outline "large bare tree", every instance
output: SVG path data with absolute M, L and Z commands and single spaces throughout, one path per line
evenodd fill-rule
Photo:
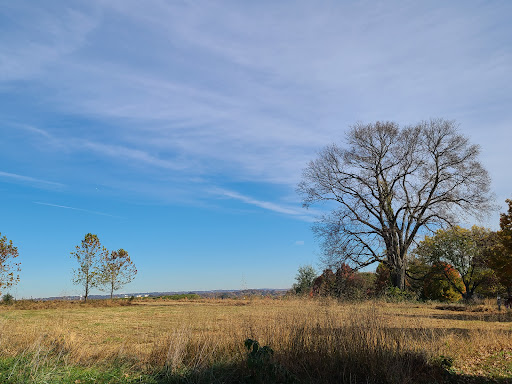
M 311 161 L 303 173 L 303 179 L 298 188 L 306 207 L 319 202 L 326 202 L 331 211 L 320 218 L 314 229 L 323 240 L 322 244 L 325 256 L 330 263 L 345 262 L 357 267 L 363 267 L 376 262 L 383 262 L 390 267 L 393 285 L 404 290 L 407 265 L 407 254 L 416 237 L 422 232 L 456 224 L 469 215 L 477 216 L 493 208 L 489 177 L 479 160 L 479 146 L 471 144 L 467 138 L 458 132 L 455 122 L 439 119 L 433 119 L 411 126 L 401 127 L 393 122 L 378 122 L 374 124 L 358 124 L 350 128 L 343 148 L 333 144 L 323 149 L 316 160 Z

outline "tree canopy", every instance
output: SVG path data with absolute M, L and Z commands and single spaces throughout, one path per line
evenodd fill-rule
M 316 272 L 314 268 L 310 265 L 299 266 L 298 272 L 295 278 L 297 282 L 293 286 L 295 293 L 300 294 L 308 294 L 313 284 L 313 282 L 316 277 Z
M 470 300 L 478 287 L 492 279 L 492 271 L 487 267 L 486 248 L 491 247 L 492 237 L 492 232 L 485 228 L 474 226 L 470 229 L 461 228 L 458 225 L 445 230 L 441 229 L 435 232 L 434 236 L 426 236 L 424 240 L 420 242 L 415 250 L 416 254 L 422 256 L 430 265 L 438 267 L 435 274 L 442 275 L 455 291 L 459 293 L 466 300 Z M 454 269 L 458 273 L 453 273 Z
M 18 283 L 19 281 L 20 264 L 15 259 L 19 256 L 17 247 L 13 246 L 12 240 L 8 240 L 5 236 L 1 236 L 0 232 L 0 292 L 9 287 Z
M 392 284 L 404 290 L 408 250 L 420 233 L 455 224 L 468 215 L 479 215 L 491 208 L 490 178 L 479 160 L 479 147 L 470 143 L 468 139 L 458 132 L 455 122 L 439 119 L 432 119 L 415 125 L 402 127 L 393 122 L 379 122 L 372 124 L 357 124 L 350 129 L 343 147 L 333 144 L 323 149 L 316 160 L 310 162 L 303 173 L 303 179 L 298 188 L 305 207 L 318 203 L 326 203 L 331 211 L 320 218 L 314 229 L 320 238 L 327 263 L 347 262 L 358 269 L 378 261 L 390 266 Z
M 78 264 L 78 268 L 74 269 L 73 282 L 74 284 L 82 286 L 84 294 L 84 301 L 87 301 L 90 291 L 90 289 L 98 285 L 99 269 L 99 261 L 108 252 L 105 247 L 102 246 L 97 235 L 95 234 L 87 233 L 81 243 L 81 244 L 75 247 L 75 251 L 71 253 L 71 257 L 76 258 Z
M 494 270 L 499 281 L 506 289 L 509 297 L 512 297 L 512 200 L 507 199 L 508 209 L 508 213 L 502 213 L 500 217 L 500 229 L 496 234 L 496 243 L 490 254 L 489 261 L 490 267 Z
M 444 262 L 439 262 L 432 265 L 424 279 L 422 296 L 426 299 L 450 302 L 458 301 L 462 298 L 462 294 L 466 292 L 466 290 L 460 275 L 458 271 L 449 264 Z
M 103 257 L 100 262 L 99 271 L 99 288 L 106 290 L 110 293 L 110 298 L 112 299 L 114 290 L 116 291 L 126 284 L 132 281 L 137 273 L 134 263 L 131 260 L 128 252 L 123 249 L 118 249 L 120 250 L 104 253 Z

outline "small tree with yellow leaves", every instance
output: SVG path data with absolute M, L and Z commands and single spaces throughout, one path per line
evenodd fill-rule
M 0 292 L 9 287 L 13 286 L 19 282 L 20 263 L 15 262 L 15 259 L 19 256 L 17 248 L 13 245 L 12 241 L 7 239 L 6 236 L 1 236 L 0 232 Z
M 99 289 L 110 292 L 110 298 L 113 299 L 113 292 L 119 290 L 124 285 L 132 281 L 135 277 L 137 270 L 134 264 L 131 260 L 128 252 L 123 249 L 118 249 L 120 250 L 105 253 L 104 257 L 102 259 L 99 274 Z
M 73 282 L 74 284 L 82 286 L 84 291 L 84 301 L 87 301 L 91 288 L 98 286 L 99 268 L 100 259 L 103 259 L 108 252 L 106 248 L 102 246 L 97 235 L 95 234 L 88 233 L 82 241 L 80 245 L 76 247 L 74 252 L 71 252 L 71 257 L 76 258 L 79 265 L 77 269 L 74 269 Z

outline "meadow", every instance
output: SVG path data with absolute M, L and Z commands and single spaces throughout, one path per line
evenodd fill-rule
M 239 383 L 329 383 L 333 382 L 356 383 L 512 383 L 512 312 L 505 310 L 499 311 L 490 303 L 468 307 L 460 305 L 443 306 L 438 303 L 392 303 L 381 301 L 342 303 L 327 299 L 293 299 L 281 298 L 172 300 L 148 299 L 130 302 L 126 300 L 79 302 L 23 302 L 0 306 L 0 383 Z

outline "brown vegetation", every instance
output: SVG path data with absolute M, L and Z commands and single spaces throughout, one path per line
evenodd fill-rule
M 32 356 L 34 369 L 42 365 L 55 364 L 94 366 L 122 363 L 128 375 L 159 372 L 169 376 L 202 372 L 213 376 L 203 382 L 215 381 L 215 367 L 224 367 L 230 373 L 223 376 L 223 382 L 237 382 L 244 374 L 247 353 L 243 341 L 250 338 L 273 349 L 272 374 L 287 380 L 302 382 L 401 383 L 444 381 L 448 369 L 453 375 L 485 376 L 489 378 L 512 378 L 512 337 L 510 313 L 500 312 L 490 305 L 459 311 L 446 306 L 438 309 L 434 305 L 424 304 L 372 302 L 356 303 L 339 303 L 333 300 L 291 299 L 255 299 L 251 300 L 214 300 L 180 301 L 149 300 L 136 302 L 132 305 L 121 305 L 122 300 L 82 304 L 66 302 L 31 303 L 31 310 L 19 310 L 19 305 L 0 308 L 0 354 L 2 358 Z

